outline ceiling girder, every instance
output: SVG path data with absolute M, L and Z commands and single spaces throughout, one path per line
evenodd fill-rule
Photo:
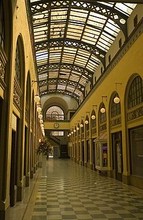
M 106 52 L 97 47 L 97 46 L 89 44 L 88 43 L 77 40 L 75 40 L 67 38 L 64 40 L 63 38 L 59 39 L 55 38 L 57 39 L 50 39 L 49 42 L 45 41 L 39 42 L 35 44 L 35 47 L 36 51 L 40 51 L 46 49 L 54 47 L 59 47 L 63 46 L 75 48 L 79 48 L 87 51 L 93 54 L 102 62 L 102 63 L 104 67 L 105 63 L 104 57 L 106 53 Z
M 83 75 L 89 80 L 91 79 L 90 75 L 93 75 L 93 72 L 88 70 L 88 69 L 83 68 L 79 66 L 71 64 L 63 63 L 60 65 L 56 63 L 52 63 L 54 64 L 50 64 L 49 67 L 46 63 L 46 65 L 39 66 L 37 69 L 39 74 L 41 73 L 42 74 L 44 70 L 44 74 L 47 70 L 47 72 L 49 71 L 53 71 L 51 70 L 62 68 L 60 69 L 65 69 L 77 71 L 77 73 L 79 73 Z

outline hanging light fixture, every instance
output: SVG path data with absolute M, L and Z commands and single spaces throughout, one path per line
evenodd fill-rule
M 120 102 L 120 98 L 117 96 L 115 96 L 114 99 L 114 103 L 117 104 Z
M 36 95 L 35 95 L 34 99 L 37 104 L 40 100 L 40 98 L 38 94 Z
M 101 113 L 105 113 L 105 111 L 106 111 L 104 107 L 103 106 L 100 110 Z
M 102 107 L 100 110 L 101 113 L 105 113 L 106 110 L 105 107 Z M 103 98 L 105 98 L 107 102 L 107 96 L 102 96 L 102 101 L 103 103 Z M 103 106 L 103 105 L 102 104 L 102 106 Z
M 37 108 L 37 112 L 39 112 L 39 114 L 42 110 L 42 109 L 39 105 Z
M 43 120 L 41 118 L 40 121 L 41 125 L 43 122 Z
M 96 119 L 95 110 L 97 110 L 97 105 L 93 105 L 93 109 L 91 117 L 92 120 L 95 120 Z
M 86 119 L 85 122 L 86 125 L 90 122 Z
M 42 116 L 44 115 L 40 114 L 38 116 L 39 119 L 42 119 L 44 117 Z
M 94 115 L 95 114 L 91 115 L 91 119 L 93 120 L 97 117 Z
M 116 95 L 113 100 L 115 104 L 118 104 L 120 101 L 120 99 L 117 93 L 117 87 L 118 85 L 122 85 L 122 83 L 115 82 L 117 83 L 115 83 Z
M 83 126 L 82 122 L 80 125 L 81 129 Z

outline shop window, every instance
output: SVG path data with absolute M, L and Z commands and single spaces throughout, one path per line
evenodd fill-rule
M 137 76 L 133 81 L 131 84 L 129 91 L 128 98 L 128 109 L 129 109 L 137 105 L 138 105 L 143 102 L 143 82 L 140 76 Z
M 130 130 L 130 142 L 131 150 L 130 148 L 131 152 L 131 171 L 132 175 L 140 176 L 143 177 L 143 167 L 142 169 L 143 161 L 143 126 L 136 128 Z

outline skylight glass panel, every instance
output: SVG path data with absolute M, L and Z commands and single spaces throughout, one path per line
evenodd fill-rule
M 129 4 L 120 3 L 116 3 L 116 4 L 115 8 L 123 13 L 127 15 L 130 15 L 131 14 L 133 9 L 135 8 L 136 4 L 132 4 L 128 3 Z
M 47 85 L 45 86 L 40 87 L 40 91 L 42 92 L 46 90 L 47 90 Z
M 65 52 L 74 53 L 72 54 L 76 53 L 77 49 L 76 48 L 64 47 L 64 52 Z
M 88 80 L 82 77 L 79 82 L 81 85 L 85 86 L 87 81 Z
M 106 51 L 106 53 L 109 49 L 109 47 L 105 41 L 102 42 L 101 38 L 98 43 L 98 47 L 101 48 L 101 49 Z
M 74 92 L 75 94 L 81 97 L 82 95 L 83 97 L 83 94 L 80 90 L 76 89 Z
M 84 57 L 77 56 L 75 60 L 75 61 L 85 63 L 83 62 L 87 62 L 88 58 Z
M 72 23 L 69 22 L 68 27 L 67 33 L 68 31 L 72 31 L 72 30 L 76 32 L 76 31 L 80 33 L 83 31 L 84 25 L 80 25 L 75 23 L 76 24 Z
M 57 89 L 61 90 L 65 90 L 66 86 L 64 85 L 58 85 Z
M 73 81 L 78 82 L 80 77 L 76 75 L 72 74 L 71 73 L 70 80 Z
M 57 78 L 58 76 L 58 72 L 49 72 L 49 78 Z
M 44 80 L 47 79 L 47 73 L 40 75 L 38 75 L 38 79 L 40 80 Z
M 60 74 L 59 77 L 61 79 L 68 79 L 69 77 L 69 75 L 65 74 Z
M 56 89 L 56 85 L 49 85 L 48 88 L 49 90 L 53 90 L 54 89 L 55 90 Z

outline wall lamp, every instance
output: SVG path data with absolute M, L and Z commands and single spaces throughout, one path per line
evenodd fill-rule
M 89 120 L 88 117 L 89 119 L 88 115 L 89 117 L 90 112 L 86 112 L 86 113 L 88 116 L 86 116 L 85 123 L 86 125 L 89 124 Z
M 100 110 L 101 113 L 105 113 L 106 110 L 105 107 L 102 107 Z M 107 102 L 107 96 L 102 96 L 102 103 L 104 98 L 105 98 Z
M 40 102 L 40 97 L 37 93 L 34 98 L 34 99 L 36 103 Z
M 78 132 L 79 128 L 77 125 L 77 130 Z
M 41 106 L 39 105 L 37 108 L 37 112 L 40 113 L 42 110 Z
M 98 109 L 97 108 L 97 105 L 93 105 L 93 109 L 91 117 L 92 120 L 95 120 L 96 117 L 94 108 Z
M 118 95 L 116 95 L 113 100 L 115 104 L 118 104 L 120 101 L 120 97 L 119 99 Z M 116 90 L 117 92 L 117 87 L 118 85 L 122 85 L 122 83 L 115 83 Z
M 85 122 L 86 125 L 90 122 L 86 119 Z

